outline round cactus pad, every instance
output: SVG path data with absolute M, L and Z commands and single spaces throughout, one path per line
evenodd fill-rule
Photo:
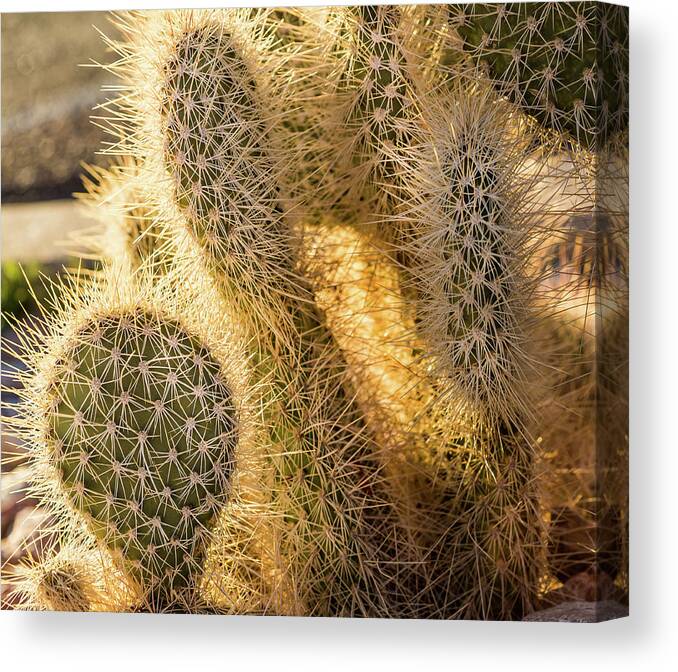
M 165 594 L 192 587 L 202 560 L 211 522 L 227 500 L 236 438 L 236 416 L 230 390 L 210 352 L 176 322 L 139 311 L 123 314 L 110 314 L 88 321 L 71 339 L 58 362 L 50 389 L 52 405 L 49 429 L 53 451 L 52 458 L 71 504 L 85 516 L 91 531 L 112 550 L 119 552 L 143 585 Z

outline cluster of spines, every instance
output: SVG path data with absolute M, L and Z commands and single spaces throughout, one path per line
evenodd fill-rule
M 331 154 L 330 163 L 331 197 L 339 208 L 344 208 L 350 217 L 361 216 L 368 222 L 392 211 L 393 193 L 397 186 L 397 170 L 390 157 L 394 147 L 408 147 L 412 121 L 417 115 L 414 75 L 405 34 L 409 18 L 408 8 L 390 5 L 343 8 L 328 26 L 329 38 L 335 46 L 333 57 L 337 62 L 333 75 L 329 109 L 331 113 L 325 121 Z M 321 34 L 321 39 L 328 39 L 327 35 Z M 328 105 L 321 97 L 321 104 Z
M 40 610 L 86 612 L 103 605 L 103 599 L 98 582 L 99 569 L 93 561 L 91 550 L 81 546 L 71 545 L 39 561 L 25 563 L 17 569 L 13 578 L 18 586 L 16 591 L 21 607 L 30 610 Z M 120 606 L 121 602 L 111 602 L 110 606 Z
M 140 269 L 158 275 L 168 272 L 175 254 L 174 242 L 170 233 L 161 221 L 158 206 L 147 192 L 138 164 L 129 157 L 124 157 L 108 168 L 87 165 L 88 174 L 83 177 L 85 192 L 77 195 L 79 199 L 89 210 L 98 225 L 90 232 L 78 232 L 77 237 L 78 253 L 82 258 L 90 257 L 106 263 L 122 264 L 132 275 Z
M 70 284 L 56 287 L 64 296 L 56 302 L 57 314 L 46 318 L 47 336 L 27 333 L 18 355 L 27 362 L 29 374 L 19 374 L 24 390 L 22 412 L 13 422 L 17 431 L 31 442 L 35 475 L 32 490 L 57 519 L 55 531 L 57 541 L 78 548 L 93 544 L 125 578 L 133 608 L 157 610 L 190 609 L 201 603 L 200 586 L 202 569 L 214 526 L 229 499 L 241 428 L 242 389 L 234 392 L 229 379 L 240 369 L 230 361 L 229 349 L 237 349 L 223 328 L 218 330 L 225 339 L 215 352 L 210 331 L 220 319 L 179 312 L 163 286 L 150 287 L 113 267 L 87 281 L 75 279 Z M 35 338 L 40 338 L 43 347 L 33 351 Z
M 398 217 L 406 222 L 401 230 L 412 232 L 402 243 L 410 263 L 407 269 L 416 303 L 416 330 L 426 342 L 436 375 L 462 396 L 471 411 L 490 421 L 509 420 L 524 401 L 521 393 L 530 359 L 521 323 L 527 318 L 527 295 L 530 289 L 520 251 L 527 245 L 518 204 L 526 192 L 525 185 L 517 183 L 515 176 L 525 158 L 526 144 L 511 127 L 513 120 L 505 107 L 495 103 L 485 92 L 458 90 L 448 105 L 429 108 L 432 141 L 426 135 L 420 145 L 409 150 L 402 162 L 404 212 Z
M 587 568 L 595 574 L 596 591 L 625 574 L 625 549 L 619 541 L 627 517 L 628 501 L 611 493 L 623 493 L 628 461 L 627 399 L 624 364 L 628 350 L 628 233 L 628 183 L 623 152 L 612 142 L 606 149 L 591 157 L 560 149 L 525 165 L 523 176 L 533 182 L 530 220 L 544 230 L 540 243 L 535 249 L 531 272 L 540 282 L 535 302 L 541 317 L 536 334 L 546 345 L 550 393 L 538 405 L 544 466 L 544 508 L 550 517 L 549 572 L 565 584 Z
M 436 456 L 433 481 L 446 495 L 433 502 L 430 586 L 441 613 L 484 618 L 509 618 L 533 605 L 542 567 L 542 534 L 535 483 L 536 443 L 531 435 L 533 363 L 529 347 L 529 297 L 533 287 L 525 268 L 529 242 L 520 205 L 527 196 L 526 184 L 515 180 L 530 147 L 510 110 L 482 88 L 470 89 L 460 86 L 452 91 L 449 102 L 429 103 L 425 128 L 400 161 L 405 226 L 401 226 L 409 281 L 415 325 L 436 393 L 430 420 L 440 428 L 431 431 L 428 442 Z M 443 569 L 449 563 L 453 578 Z
M 140 312 L 98 315 L 76 332 L 56 364 L 47 388 L 53 404 L 46 440 L 51 445 L 52 457 L 68 500 L 88 521 L 93 532 L 110 548 L 118 551 L 152 597 L 167 602 L 177 593 L 194 587 L 204 555 L 210 525 L 227 499 L 238 427 L 231 392 L 221 378 L 220 367 L 203 347 L 174 322 L 161 320 Z

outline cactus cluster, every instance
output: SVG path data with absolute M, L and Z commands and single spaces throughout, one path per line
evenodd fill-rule
M 104 152 L 117 158 L 113 166 L 89 169 L 83 199 L 101 222 L 94 232 L 80 236 L 81 255 L 98 258 L 102 269 L 52 289 L 58 312 L 25 336 L 17 354 L 29 365 L 19 376 L 23 400 L 11 426 L 32 446 L 33 492 L 52 513 L 58 545 L 17 572 L 24 606 L 39 609 L 172 611 L 343 616 L 515 619 L 557 599 L 563 583 L 590 566 L 626 591 L 625 407 L 627 207 L 625 203 L 626 13 L 589 3 L 508 5 L 342 7 L 307 10 L 180 10 L 122 13 L 115 18 L 123 38 L 109 43 L 120 58 L 105 67 L 121 79 L 99 120 L 112 134 Z M 595 458 L 589 446 L 600 418 L 611 427 Z M 590 530 L 601 543 L 592 556 L 581 552 Z
M 213 527 L 229 498 L 240 430 L 240 404 L 227 377 L 235 371 L 225 355 L 213 353 L 207 344 L 159 295 L 151 300 L 144 291 L 111 271 L 85 288 L 82 280 L 71 281 L 68 301 L 48 322 L 49 329 L 44 352 L 30 362 L 35 374 L 25 385 L 26 399 L 32 402 L 32 413 L 22 419 L 22 426 L 38 445 L 34 456 L 36 492 L 69 519 L 67 527 L 86 529 L 98 548 L 126 573 L 138 594 L 139 605 L 168 609 L 193 604 Z

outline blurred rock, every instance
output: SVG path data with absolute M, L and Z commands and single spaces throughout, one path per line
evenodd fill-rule
M 74 249 L 74 243 L 69 242 L 75 233 L 95 226 L 96 222 L 87 209 L 74 198 L 36 203 L 16 203 L 2 206 L 2 259 L 23 262 L 34 261 L 44 263 L 66 258 Z
M 25 462 L 27 454 L 27 446 L 20 438 L 6 434 L 9 430 L 0 422 L 0 455 L 2 459 L 0 464 L 3 478 L 5 474 L 11 472 L 17 467 L 21 465 Z M 5 395 L 3 395 L 3 404 L 14 402 L 8 401 Z
M 22 456 L 25 452 L 25 447 L 20 439 L 10 434 L 10 429 L 4 424 L 4 419 L 15 414 L 15 408 L 20 399 L 13 389 L 19 385 L 14 374 L 16 370 L 23 368 L 22 363 L 12 356 L 9 349 L 17 343 L 17 337 L 13 329 L 8 327 L 2 330 L 0 356 L 0 395 L 1 405 L 0 412 L 3 422 L 0 422 L 0 447 L 1 469 L 3 473 L 2 485 L 3 501 L 5 488 L 4 472 L 12 471 L 22 460 Z M 2 526 L 5 530 L 5 521 L 3 516 Z M 5 311 L 6 306 L 2 305 Z M 3 504 L 3 514 L 5 513 Z
M 560 622 L 583 623 L 596 623 L 626 617 L 630 613 L 627 607 L 613 601 L 590 602 L 577 601 L 563 603 L 551 608 L 535 612 L 524 617 L 522 621 L 535 622 Z
M 91 162 L 104 139 L 104 132 L 90 121 L 93 106 L 107 98 L 100 88 L 105 83 L 114 83 L 114 78 L 100 68 L 79 66 L 96 62 L 110 62 L 112 57 L 93 25 L 109 35 L 116 35 L 106 12 L 64 12 L 60 13 L 5 13 L 2 18 L 2 195 L 5 202 L 12 200 L 36 200 L 69 196 L 74 191 L 80 191 L 81 160 Z
M 623 597 L 622 591 L 615 585 L 611 577 L 603 571 L 597 570 L 593 567 L 570 578 L 558 591 L 564 601 L 569 601 L 602 602 L 611 600 L 622 601 Z
M 5 610 L 9 610 L 17 608 L 21 602 L 21 595 L 16 589 L 15 585 L 6 581 L 2 581 L 0 584 L 0 609 Z

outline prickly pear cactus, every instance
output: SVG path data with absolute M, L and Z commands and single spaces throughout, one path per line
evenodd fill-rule
M 408 269 L 412 312 L 434 390 L 427 443 L 432 455 L 420 463 L 430 473 L 430 506 L 433 537 L 429 582 L 440 611 L 473 618 L 511 618 L 534 603 L 543 560 L 540 551 L 542 531 L 538 511 L 535 478 L 536 444 L 530 430 L 534 365 L 529 345 L 530 322 L 529 300 L 534 284 L 526 275 L 528 241 L 533 234 L 526 225 L 523 207 L 530 181 L 516 179 L 517 171 L 528 155 L 530 143 L 518 129 L 508 107 L 497 103 L 485 88 L 467 89 L 452 89 L 452 101 L 431 101 L 426 117 L 432 133 L 432 145 L 420 143 L 421 153 L 400 160 L 403 189 L 410 207 L 404 212 Z M 454 576 L 446 577 L 445 564 L 454 567 Z
M 55 510 L 68 524 L 57 524 L 58 534 L 66 542 L 92 538 L 134 586 L 137 609 L 168 610 L 199 604 L 198 589 L 212 528 L 229 498 L 240 432 L 240 394 L 236 395 L 229 379 L 233 371 L 221 344 L 216 352 L 199 329 L 200 319 L 174 312 L 179 302 L 167 302 L 167 289 L 141 289 L 150 285 L 122 277 L 114 266 L 89 281 L 75 280 L 59 288 L 65 295 L 56 313 L 47 318 L 44 351 L 22 353 L 30 372 L 22 375 L 26 403 L 17 429 L 31 440 L 35 479 L 32 489 L 46 508 Z
M 125 138 L 132 154 L 156 170 L 156 196 L 164 206 L 165 219 L 183 235 L 183 249 L 174 274 L 179 278 L 199 272 L 209 277 L 250 344 L 253 367 L 261 388 L 272 447 L 269 461 L 271 472 L 270 495 L 271 517 L 283 526 L 277 540 L 294 597 L 287 603 L 290 614 L 385 614 L 392 608 L 384 598 L 390 574 L 375 568 L 381 543 L 378 529 L 388 517 L 388 503 L 379 500 L 379 471 L 370 463 L 378 447 L 366 431 L 351 395 L 344 361 L 318 308 L 298 257 L 299 236 L 283 213 L 285 207 L 286 164 L 294 158 L 281 147 L 280 119 L 286 109 L 284 88 L 273 80 L 280 62 L 261 47 L 274 33 L 257 13 L 199 12 L 195 13 L 166 13 L 142 20 L 150 35 L 132 35 L 133 65 L 124 75 L 140 100 L 148 83 L 141 75 L 148 70 L 153 74 L 152 89 L 160 93 L 160 105 L 131 120 L 143 131 Z
M 450 19 L 463 41 L 463 46 L 473 61 L 482 67 L 499 92 L 507 96 L 545 126 L 570 137 L 593 150 L 602 146 L 607 138 L 625 129 L 628 123 L 628 8 L 603 3 L 585 2 L 552 3 L 548 2 L 511 3 L 450 5 Z
M 473 410 L 485 416 L 488 410 L 495 419 L 511 417 L 521 402 L 515 398 L 529 361 L 521 323 L 526 318 L 524 298 L 529 290 L 521 268 L 520 248 L 525 244 L 518 206 L 521 188 L 515 182 L 515 171 L 522 159 L 527 145 L 512 137 L 506 110 L 491 103 L 482 90 L 463 96 L 453 108 L 432 113 L 437 162 L 426 155 L 421 165 L 412 160 L 406 170 L 407 184 L 414 207 L 409 210 L 418 221 L 410 228 L 416 232 L 407 242 L 411 248 L 413 284 L 417 297 L 416 319 L 419 330 L 428 345 L 438 373 L 455 389 L 460 390 Z
M 166 107 L 165 126 L 165 162 L 174 181 L 175 198 L 178 206 L 199 238 L 204 239 L 207 229 L 217 223 L 225 236 L 237 223 L 228 220 L 243 217 L 250 205 L 245 196 L 253 191 L 261 198 L 262 208 L 276 195 L 274 186 L 269 194 L 261 193 L 262 184 L 256 181 L 260 174 L 257 168 L 268 148 L 261 148 L 259 137 L 265 130 L 254 95 L 257 84 L 249 73 L 238 48 L 238 42 L 217 23 L 207 24 L 183 35 L 173 49 L 165 66 L 164 98 Z M 233 183 L 219 171 L 225 160 L 232 160 L 237 156 L 238 185 Z M 244 207 L 237 208 L 238 199 L 244 201 Z
M 555 581 L 569 582 L 578 571 L 609 572 L 616 587 L 627 587 L 626 410 L 627 305 L 626 242 L 627 13 L 624 8 L 577 2 L 521 4 L 131 12 L 116 17 L 123 38 L 108 43 L 120 58 L 106 68 L 122 80 L 99 116 L 113 138 L 104 152 L 117 157 L 112 168 L 91 168 L 84 198 L 102 225 L 79 241 L 104 269 L 52 289 L 57 314 L 22 333 L 19 412 L 7 422 L 30 447 L 34 494 L 52 518 L 50 555 L 20 571 L 18 592 L 28 608 L 173 611 L 341 616 L 520 619 L 541 601 L 563 596 Z M 599 447 L 595 474 L 584 457 L 600 419 L 609 429 Z M 580 553 L 595 529 L 602 545 Z

